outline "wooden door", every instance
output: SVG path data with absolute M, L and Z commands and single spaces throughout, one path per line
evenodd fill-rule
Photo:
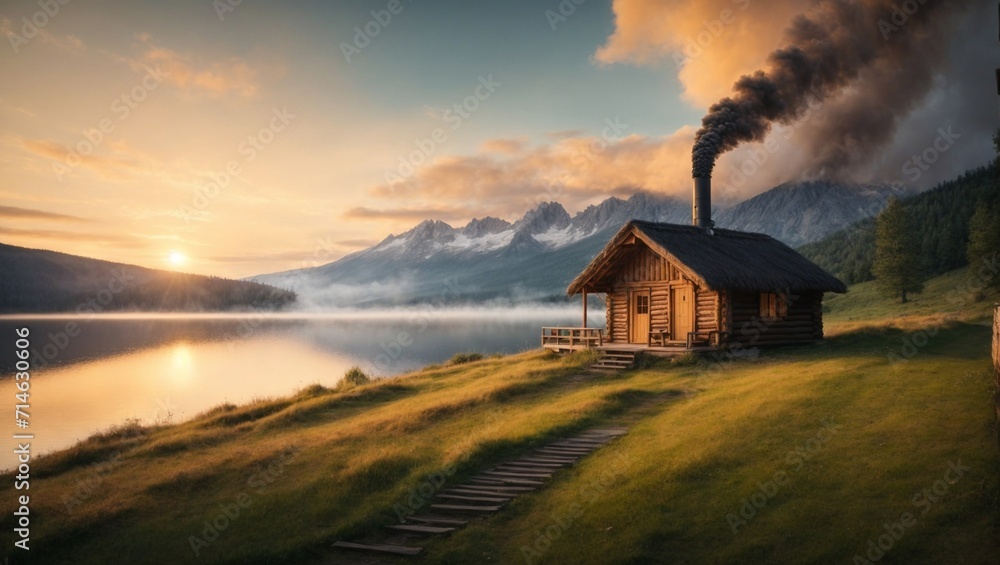
M 671 289 L 671 340 L 686 341 L 689 332 L 694 331 L 694 297 L 693 288 L 689 286 L 683 287 L 675 287 Z
M 631 296 L 629 312 L 630 316 L 630 342 L 646 344 L 649 340 L 650 322 L 650 291 L 632 291 Z

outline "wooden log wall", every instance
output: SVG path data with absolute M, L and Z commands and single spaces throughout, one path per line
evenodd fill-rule
M 651 331 L 669 330 L 670 322 L 669 309 L 670 295 L 669 286 L 661 283 L 659 286 L 654 287 L 651 291 L 650 327 Z
M 719 329 L 719 312 L 718 293 L 710 291 L 702 291 L 696 288 L 696 329 L 699 331 L 714 331 Z M 675 336 L 675 340 L 682 338 Z
M 610 340 L 614 342 L 628 342 L 628 294 L 627 290 L 617 290 L 607 295 L 607 334 Z
M 803 293 L 796 299 L 788 301 L 787 316 L 775 321 L 760 318 L 760 293 L 732 293 L 732 323 L 730 340 L 739 342 L 748 347 L 770 345 L 811 342 L 822 338 L 822 293 Z

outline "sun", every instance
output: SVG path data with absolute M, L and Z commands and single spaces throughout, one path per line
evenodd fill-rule
M 187 262 L 187 257 L 182 253 L 178 251 L 171 251 L 168 257 L 168 261 L 171 265 L 175 267 L 179 267 L 183 265 Z

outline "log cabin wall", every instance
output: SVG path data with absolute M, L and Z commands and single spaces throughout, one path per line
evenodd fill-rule
M 739 342 L 745 347 L 813 342 L 823 338 L 822 312 L 822 293 L 809 292 L 790 297 L 787 306 L 787 315 L 777 320 L 771 320 L 761 317 L 760 306 L 760 293 L 732 292 L 726 297 L 731 306 L 730 342 Z
M 701 332 L 706 331 L 715 331 L 719 330 L 719 306 L 718 293 L 709 291 L 704 291 L 696 287 L 696 330 Z
M 628 342 L 628 292 L 624 290 L 608 293 L 607 298 L 606 331 L 609 340 L 613 342 Z
M 670 286 L 690 285 L 695 287 L 695 313 L 696 327 L 700 332 L 719 329 L 720 304 L 719 293 L 700 289 L 692 282 L 684 278 L 680 270 L 674 265 L 644 245 L 636 244 L 642 246 L 631 259 L 621 263 L 612 291 L 607 294 L 607 337 L 612 342 L 629 343 L 629 303 L 632 291 L 647 289 L 650 293 L 650 331 L 670 331 L 671 319 L 670 311 L 671 299 Z M 673 336 L 673 339 L 684 340 L 687 336 Z

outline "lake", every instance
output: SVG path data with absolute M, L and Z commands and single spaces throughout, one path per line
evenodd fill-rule
M 313 383 L 334 387 L 348 368 L 356 364 L 371 376 L 391 376 L 445 361 L 458 352 L 515 353 L 539 347 L 541 325 L 579 325 L 578 308 L 541 308 L 340 312 L 322 315 L 139 315 L 0 317 L 0 396 L 7 405 L 4 425 L 8 435 L 25 432 L 16 428 L 12 412 L 17 400 L 14 380 L 16 328 L 29 327 L 32 356 L 29 420 L 34 454 L 63 448 L 131 417 L 147 423 L 179 423 L 224 402 L 239 404 L 261 397 L 285 396 Z M 13 468 L 15 461 L 11 449 L 3 449 L 0 468 Z

